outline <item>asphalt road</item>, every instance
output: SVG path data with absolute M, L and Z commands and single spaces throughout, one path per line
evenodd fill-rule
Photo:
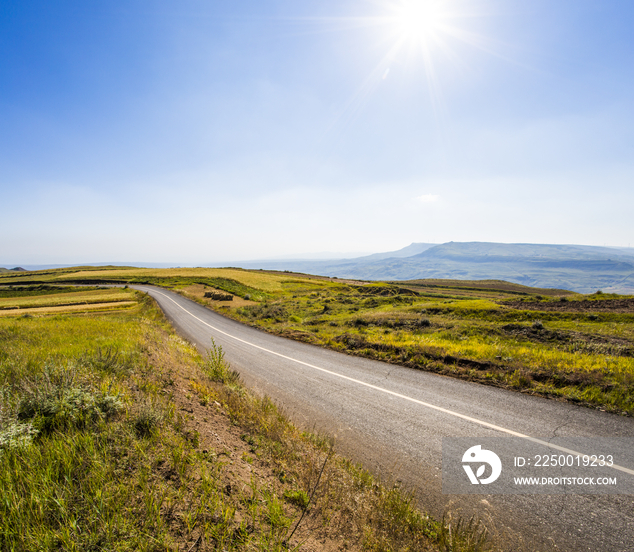
M 519 441 L 529 446 L 547 443 L 554 454 L 568 451 L 592 454 L 601 450 L 579 450 L 591 443 L 609 443 L 616 463 L 609 471 L 634 489 L 634 420 L 565 403 L 525 395 L 343 354 L 271 335 L 231 320 L 177 294 L 148 286 L 134 286 L 153 297 L 180 334 L 201 349 L 209 348 L 212 339 L 223 348 L 227 359 L 249 387 L 274 399 L 297 425 L 336 436 L 336 450 L 351 457 L 385 480 L 413 489 L 422 507 L 438 517 L 448 508 L 469 517 L 474 513 L 493 520 L 496 531 L 509 550 L 576 550 L 622 552 L 634 550 L 634 492 L 620 495 L 542 494 L 442 494 L 442 437 L 483 439 L 498 438 L 513 447 Z M 512 451 L 497 450 L 508 456 Z

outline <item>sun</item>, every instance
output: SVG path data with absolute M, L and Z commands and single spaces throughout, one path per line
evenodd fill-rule
M 446 2 L 441 0 L 405 0 L 394 7 L 394 14 L 393 18 L 396 28 L 396 33 L 403 39 L 411 41 L 421 41 L 425 42 L 433 38 L 442 28 L 444 20 L 448 17 Z
M 456 69 L 462 70 L 461 55 L 463 46 L 480 49 L 488 53 L 496 54 L 486 37 L 475 32 L 473 28 L 479 18 L 487 16 L 483 6 L 487 0 L 363 0 L 371 7 L 366 15 L 326 18 L 328 24 L 336 23 L 343 30 L 371 29 L 375 32 L 378 58 L 374 67 L 342 110 L 339 118 L 353 119 L 377 87 L 388 79 L 401 85 L 419 87 L 423 81 L 429 93 L 431 104 L 435 113 L 440 114 L 443 110 L 443 95 L 441 80 L 445 74 L 458 75 Z M 324 18 L 316 18 L 320 23 Z

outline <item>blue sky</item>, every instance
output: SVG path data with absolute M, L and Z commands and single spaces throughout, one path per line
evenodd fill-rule
M 0 2 L 0 265 L 124 261 L 192 264 L 326 252 L 373 252 L 397 249 L 414 242 L 478 241 L 634 245 L 634 3 L 628 0 L 432 0 L 423 18 L 398 0 L 213 1 L 40 1 Z

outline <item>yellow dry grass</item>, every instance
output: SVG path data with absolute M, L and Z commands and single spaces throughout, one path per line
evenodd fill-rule
M 181 268 L 159 269 L 131 268 L 124 269 L 90 270 L 60 274 L 57 279 L 62 280 L 66 279 L 97 278 L 122 278 L 145 277 L 168 278 L 180 277 L 187 278 L 221 278 L 232 279 L 250 287 L 269 292 L 282 290 L 282 283 L 289 279 L 288 276 L 227 268 Z
M 0 310 L 0 317 L 11 316 L 21 316 L 27 314 L 53 314 L 76 313 L 90 311 L 94 311 L 115 310 L 127 308 L 137 305 L 137 301 L 115 301 L 112 302 L 85 304 L 45 307 L 19 308 Z
M 0 311 L 4 309 L 20 308 L 51 307 L 73 304 L 113 302 L 131 300 L 134 296 L 134 292 L 130 290 L 116 289 L 104 289 L 102 290 L 97 290 L 50 294 L 37 296 L 13 297 L 0 298 Z

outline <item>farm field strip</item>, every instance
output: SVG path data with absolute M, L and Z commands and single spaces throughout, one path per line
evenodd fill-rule
M 6 309 L 48 307 L 72 305 L 82 303 L 110 303 L 118 301 L 128 301 L 135 296 L 132 291 L 124 290 L 104 289 L 85 292 L 85 291 L 66 293 L 57 293 L 28 297 L 0 297 L 0 310 Z
M 253 272 L 237 269 L 183 268 L 173 269 L 129 269 L 94 271 L 83 271 L 60 275 L 58 279 L 105 278 L 125 278 L 130 277 L 141 278 L 145 277 L 168 278 L 218 278 L 233 279 L 245 285 L 259 289 L 266 292 L 282 290 L 282 283 L 290 277 L 279 275 L 261 274 L 257 271 Z
M 101 311 L 130 308 L 136 305 L 137 301 L 116 301 L 114 302 L 102 302 L 87 304 L 68 305 L 58 306 L 23 308 L 0 310 L 0 317 L 23 316 L 26 314 L 52 314 L 75 313 L 91 311 Z

